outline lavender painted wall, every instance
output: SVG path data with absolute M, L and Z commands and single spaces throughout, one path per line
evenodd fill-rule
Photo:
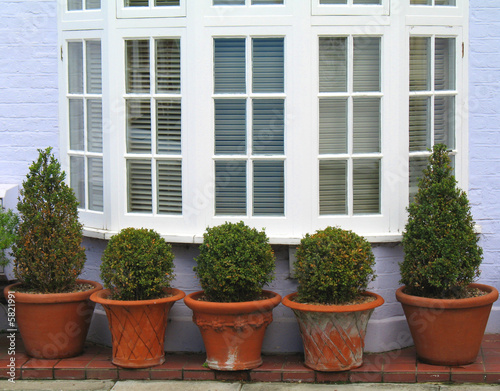
M 56 0 L 3 0 L 0 28 L 0 173 L 0 183 L 21 183 L 31 162 L 37 155 L 36 149 L 52 145 L 57 152 L 58 141 L 57 72 L 58 59 L 56 5 Z M 482 229 L 481 242 L 484 248 L 484 261 L 480 281 L 500 288 L 500 233 L 500 130 L 500 23 L 500 7 L 497 0 L 470 0 L 469 90 L 470 158 L 469 193 L 475 219 Z M 394 293 L 399 284 L 398 262 L 402 261 L 402 248 L 398 245 L 373 245 L 377 260 L 376 271 L 378 277 L 370 288 L 384 297 L 386 303 L 375 311 L 369 326 L 366 344 L 366 351 L 385 351 L 412 344 L 400 305 L 395 300 Z M 167 349 L 171 351 L 201 351 L 203 346 L 198 330 L 191 321 L 191 311 L 179 302 L 173 308 L 167 335 Z M 274 311 L 274 322 L 269 328 L 264 345 L 264 351 L 282 352 L 302 350 L 296 322 L 290 310 L 280 305 Z M 197 252 L 197 246 L 174 245 L 177 280 L 172 284 L 188 293 L 198 290 L 199 286 L 192 270 Z M 277 265 L 276 280 L 269 288 L 283 295 L 295 291 L 296 283 L 289 276 L 288 246 L 276 246 Z M 87 250 L 88 262 L 82 277 L 99 281 L 100 256 L 107 242 L 95 239 L 86 239 L 84 244 Z M 109 343 L 110 337 L 103 311 L 97 309 L 89 336 L 94 341 Z M 494 307 L 486 332 L 500 332 L 500 303 Z

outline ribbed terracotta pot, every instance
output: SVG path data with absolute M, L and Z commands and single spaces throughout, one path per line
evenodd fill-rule
M 112 363 L 118 366 L 128 368 L 144 368 L 162 364 L 165 360 L 164 342 L 169 310 L 176 302 L 186 296 L 183 291 L 172 288 L 165 291 L 172 295 L 164 298 L 138 301 L 123 301 L 109 299 L 110 293 L 108 289 L 94 293 L 90 299 L 102 305 L 106 312 L 112 337 Z
M 362 304 L 341 306 L 331 305 L 316 305 L 299 303 L 294 300 L 298 293 L 293 293 L 284 297 L 282 303 L 293 310 L 299 325 L 304 347 L 305 365 L 312 369 L 319 371 L 344 371 L 362 366 L 363 356 L 364 340 L 369 319 L 374 309 L 384 303 L 383 298 L 377 294 L 365 291 L 364 295 L 375 297 L 374 301 Z
M 15 310 L 16 322 L 24 344 L 27 354 L 33 357 L 43 359 L 56 359 L 72 357 L 82 353 L 94 310 L 94 303 L 89 300 L 90 295 L 102 289 L 102 285 L 97 282 L 86 280 L 76 280 L 81 284 L 91 284 L 93 289 L 81 292 L 41 294 L 14 292 L 22 283 L 15 283 L 4 288 L 4 295 L 8 302 L 14 296 L 12 305 Z
M 498 298 L 498 291 L 493 287 L 481 284 L 471 284 L 470 286 L 488 292 L 485 296 L 463 299 L 434 299 L 404 294 L 404 286 L 399 288 L 396 292 L 396 298 L 402 305 L 415 345 L 418 358 L 422 361 L 430 364 L 452 366 L 471 364 L 476 360 L 488 320 L 492 305 Z
M 206 362 L 209 368 L 219 370 L 233 371 L 238 370 L 245 370 L 255 368 L 262 364 L 261 349 L 267 326 L 273 321 L 272 310 L 281 302 L 281 296 L 276 293 L 264 290 L 263 295 L 268 298 L 262 300 L 234 303 L 221 303 L 198 300 L 204 296 L 204 292 L 200 291 L 187 295 L 184 300 L 185 304 L 193 310 L 193 321 L 199 328 L 205 345 L 207 357 Z

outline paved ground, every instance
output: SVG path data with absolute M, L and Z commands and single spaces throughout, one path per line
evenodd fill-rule
M 95 380 L 70 381 L 58 380 L 18 380 L 14 383 L 4 380 L 0 380 L 0 390 L 39 391 L 449 391 L 486 391 L 500 390 L 500 385 L 482 385 L 468 384 L 458 385 L 428 384 L 372 384 L 368 383 L 339 385 L 335 384 L 309 384 L 287 383 L 256 383 L 246 384 L 231 382 L 197 381 L 119 381 Z

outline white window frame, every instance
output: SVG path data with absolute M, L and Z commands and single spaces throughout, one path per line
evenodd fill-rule
M 381 5 L 361 4 L 353 4 L 353 0 L 346 0 L 347 4 L 321 4 L 319 0 L 311 0 L 311 11 L 312 15 L 327 15 L 331 16 L 336 15 L 363 15 L 372 16 L 389 15 L 389 0 L 381 0 Z
M 114 0 L 116 3 L 116 12 L 117 18 L 122 19 L 149 18 L 181 17 L 186 16 L 186 0 L 179 0 L 179 6 L 153 6 L 154 0 L 149 0 L 150 4 L 146 7 L 126 7 L 124 4 L 124 0 Z M 105 2 L 110 0 L 101 0 Z

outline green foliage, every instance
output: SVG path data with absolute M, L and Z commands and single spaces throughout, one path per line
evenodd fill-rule
M 203 243 L 200 247 L 200 254 L 196 259 L 197 265 L 194 269 L 200 281 L 202 287 L 208 300 L 216 302 L 239 302 L 255 300 L 260 296 L 264 285 L 270 283 L 274 278 L 275 261 L 273 251 L 265 232 L 246 226 L 243 222 L 235 223 L 227 223 L 207 229 L 204 235 Z
M 126 228 L 111 238 L 102 256 L 101 275 L 105 288 L 110 289 L 113 300 L 146 300 L 162 297 L 164 288 L 170 288 L 170 282 L 173 278 L 174 258 L 170 245 L 154 230 L 130 228 Z
M 82 241 L 82 226 L 78 220 L 77 201 L 73 191 L 64 181 L 66 175 L 61 169 L 60 164 L 51 152 L 51 148 L 39 150 L 39 157 L 30 167 L 29 172 L 20 191 L 20 200 L 17 206 L 21 220 L 18 231 L 18 237 L 13 247 L 13 252 L 15 256 L 15 277 L 20 280 L 27 289 L 43 293 L 55 293 L 67 291 L 73 287 L 83 268 L 86 258 L 84 249 L 81 245 Z
M 5 251 L 13 245 L 17 238 L 17 232 L 19 221 L 18 216 L 13 211 L 9 209 L 4 211 L 0 209 L 0 266 L 6 266 L 9 262 Z
M 402 284 L 406 285 L 406 293 L 419 296 L 447 298 L 455 298 L 462 297 L 468 285 L 479 276 L 479 269 L 482 259 L 482 250 L 478 243 L 478 238 L 474 231 L 474 225 L 466 193 L 456 187 L 456 181 L 453 175 L 449 156 L 444 145 L 440 144 L 434 146 L 428 165 L 420 182 L 417 195 L 408 208 L 409 215 L 402 241 L 405 257 L 400 266 Z
M 370 243 L 364 238 L 353 232 L 334 227 L 329 227 L 318 231 L 312 235 L 306 234 L 297 248 L 295 266 L 295 276 L 298 280 L 298 301 L 303 303 L 340 304 L 345 304 L 353 300 L 366 290 L 369 283 L 375 278 L 372 268 L 375 262 Z

